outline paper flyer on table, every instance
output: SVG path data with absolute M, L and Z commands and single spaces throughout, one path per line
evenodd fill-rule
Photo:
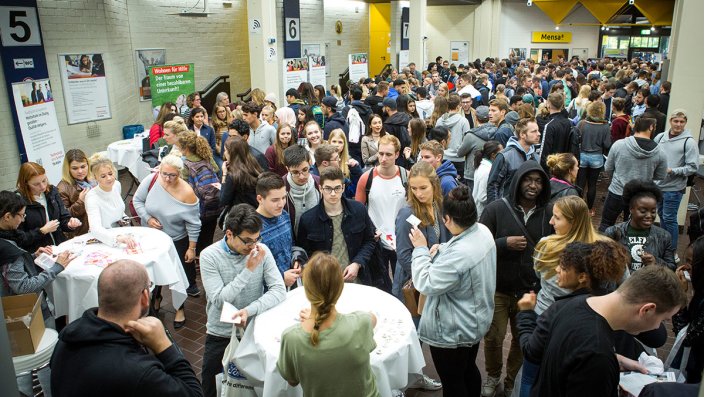
M 223 302 L 223 308 L 221 313 L 220 320 L 222 322 L 236 324 L 238 324 L 242 321 L 240 316 L 233 318 L 236 313 L 240 310 L 231 304 L 227 302 Z

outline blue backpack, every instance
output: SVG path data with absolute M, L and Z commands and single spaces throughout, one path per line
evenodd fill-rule
M 220 204 L 220 191 L 214 184 L 220 182 L 210 163 L 206 160 L 202 160 L 195 162 L 185 159 L 184 164 L 189 170 L 188 182 L 192 187 L 199 200 L 199 204 L 200 216 L 203 218 L 215 216 L 216 217 L 220 214 L 222 207 Z

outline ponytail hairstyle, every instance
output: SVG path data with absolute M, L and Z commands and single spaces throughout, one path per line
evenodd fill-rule
M 178 146 L 182 149 L 187 149 L 189 153 L 194 154 L 209 163 L 213 156 L 210 146 L 204 137 L 196 135 L 196 133 L 190 131 L 180 134 L 178 137 Z
M 483 146 L 482 150 L 476 152 L 473 160 L 474 162 L 474 168 L 476 169 L 480 166 L 482 159 L 487 159 L 491 161 L 492 159 L 492 155 L 498 153 L 502 150 L 502 146 L 500 142 L 495 140 L 491 140 L 486 142 Z
M 320 325 L 329 317 L 331 310 L 335 305 L 343 291 L 344 282 L 340 265 L 335 257 L 327 253 L 319 252 L 311 257 L 304 269 L 303 276 L 303 281 L 305 285 L 305 293 L 307 298 L 315 310 L 314 325 L 310 337 L 311 344 L 316 347 L 319 342 Z

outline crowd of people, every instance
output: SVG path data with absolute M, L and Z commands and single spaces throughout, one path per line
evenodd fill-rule
M 161 306 L 161 287 L 151 285 L 143 266 L 124 259 L 105 268 L 98 282 L 99 306 L 69 325 L 52 315 L 50 297 L 44 294 L 42 308 L 47 326 L 63 328 L 51 365 L 51 392 L 57 396 L 82 395 L 113 384 L 107 395 L 216 395 L 216 379 L 234 328 L 219 319 L 225 302 L 239 308 L 240 327 L 285 299 L 287 290 L 304 287 L 312 308 L 301 313 L 301 323 L 283 332 L 277 369 L 290 386 L 301 385 L 305 395 L 379 396 L 368 353 L 374 349 L 373 330 L 378 319 L 369 313 L 338 313 L 335 306 L 345 283 L 359 283 L 384 290 L 407 303 L 405 289 L 413 288 L 424 297 L 412 313 L 421 343 L 427 344 L 440 381 L 424 375 L 412 379 L 408 387 L 443 391 L 443 396 L 616 396 L 620 370 L 643 370 L 636 360 L 642 352 L 666 344 L 665 319 L 687 329 L 686 344 L 696 353 L 703 349 L 702 208 L 691 221 L 689 251 L 678 253 L 678 209 L 698 165 L 698 146 L 689 129 L 686 109 L 669 109 L 670 81 L 661 81 L 658 63 L 612 59 L 539 62 L 514 58 L 477 60 L 469 65 L 454 65 L 439 57 L 422 72 L 412 63 L 388 76 L 351 81 L 344 97 L 339 87 L 314 86 L 306 82 L 286 92 L 284 107 L 275 95 L 254 89 L 248 102 L 231 102 L 227 93 L 220 93 L 210 115 L 201 105 L 200 93 L 189 94 L 184 110 L 165 102 L 156 114 L 149 138 L 157 171 L 142 180 L 129 206 L 129 218 L 112 161 L 74 148 L 65 154 L 62 181 L 49 181 L 42 165 L 28 161 L 20 168 L 16 192 L 0 192 L 0 242 L 4 296 L 44 290 L 74 259 L 64 252 L 47 271 L 35 268 L 34 258 L 70 238 L 88 233 L 106 245 L 133 247 L 137 242 L 131 234 L 110 231 L 136 218 L 142 226 L 161 230 L 172 239 L 188 279 L 187 295 L 198 298 L 197 266 L 208 306 L 201 382 L 155 318 Z M 687 357 L 687 383 L 701 382 L 702 354 Z M 486 379 L 475 365 L 481 340 L 484 344 Z M 596 194 L 600 178 L 611 181 L 603 204 Z M 174 318 L 174 329 L 183 327 L 187 319 L 182 305 Z M 508 327 L 512 338 L 505 364 L 503 346 Z M 214 242 L 215 228 L 223 229 L 224 237 Z M 338 375 L 334 383 L 320 371 Z M 117 368 L 106 381 L 105 368 Z M 694 290 L 689 304 L 686 290 Z

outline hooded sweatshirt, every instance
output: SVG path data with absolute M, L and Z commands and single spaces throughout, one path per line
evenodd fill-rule
M 458 156 L 458 149 L 462 142 L 464 133 L 470 130 L 470 125 L 466 118 L 461 113 L 453 113 L 447 112 L 436 122 L 436 127 L 441 126 L 448 128 L 450 131 L 450 136 L 448 148 L 444 152 L 444 158 L 452 162 L 461 162 L 465 160 L 463 156 Z
M 670 137 L 668 132 L 661 133 L 656 136 L 655 141 L 662 152 L 666 155 L 668 167 L 672 170 L 664 179 L 657 182 L 662 191 L 680 191 L 686 188 L 688 176 L 697 172 L 698 164 L 698 148 L 695 140 L 691 135 L 690 131 L 686 130 L 678 136 Z
M 97 308 L 86 310 L 82 317 L 67 326 L 61 333 L 51 359 L 51 376 L 52 394 L 57 397 L 72 396 L 86 396 L 98 394 L 102 396 L 153 396 L 157 395 L 174 396 L 203 396 L 201 386 L 191 366 L 176 345 L 172 344 L 169 348 L 158 354 L 152 354 L 133 337 L 116 324 L 97 317 Z
M 458 176 L 457 171 L 455 167 L 451 162 L 447 160 L 443 160 L 442 164 L 435 170 L 440 180 L 441 189 L 444 196 L 448 194 L 449 191 L 458 186 L 457 177 Z
M 324 140 L 328 140 L 330 133 L 335 129 L 342 129 L 345 133 L 347 137 L 348 133 L 348 127 L 347 122 L 344 116 L 339 112 L 337 112 L 326 118 L 325 120 L 323 132 L 324 132 Z
M 533 259 L 534 245 L 530 241 L 538 243 L 540 239 L 553 233 L 553 229 L 549 223 L 552 213 L 552 208 L 549 204 L 551 194 L 548 177 L 537 161 L 525 161 L 516 171 L 512 178 L 507 198 L 518 219 L 523 223 L 531 238 L 527 238 L 527 247 L 522 251 L 509 250 L 507 243 L 507 237 L 524 235 L 523 231 L 511 214 L 503 200 L 497 200 L 488 204 L 483 211 L 480 222 L 487 226 L 494 236 L 497 249 L 497 291 L 503 293 L 521 297 L 521 293 L 539 290 L 539 280 L 534 270 L 534 263 Z M 520 189 L 520 181 L 527 174 L 534 171 L 539 173 L 543 181 L 543 187 L 536 197 L 536 207 L 530 212 L 526 222 L 524 211 L 518 204 L 518 199 L 521 194 Z
M 397 159 L 396 164 L 403 167 L 405 164 L 404 156 L 401 154 L 406 147 L 410 146 L 411 142 L 408 130 L 408 126 L 411 116 L 407 113 L 398 111 L 386 119 L 383 126 L 385 131 L 390 134 L 393 135 L 399 139 L 401 145 L 399 157 Z
M 531 146 L 528 153 L 524 151 L 524 149 L 516 137 L 512 136 L 507 144 L 506 148 L 502 152 L 498 153 L 492 165 L 487 185 L 487 204 L 493 201 L 509 195 L 512 191 L 509 187 L 513 181 L 513 177 L 515 173 L 524 162 L 530 159 L 537 160 L 534 146 Z
M 649 139 L 642 138 L 630 137 L 615 142 L 611 148 L 605 164 L 605 172 L 613 172 L 612 180 L 608 188 L 611 193 L 621 196 L 623 192 L 623 188 L 626 183 L 634 179 L 647 180 L 662 180 L 666 178 L 668 165 L 665 152 L 661 150 L 655 142 Z
M 424 99 L 416 101 L 416 109 L 420 116 L 420 118 L 424 120 L 430 118 L 432 114 L 434 109 L 434 105 L 432 101 L 428 99 Z
M 473 181 L 475 169 L 474 166 L 474 161 L 476 153 L 482 150 L 485 143 L 493 138 L 498 128 L 493 123 L 485 123 L 464 133 L 462 142 L 457 152 L 459 156 L 464 156 L 465 158 L 464 179 Z
M 250 127 L 250 134 L 248 139 L 248 143 L 250 146 L 255 148 L 262 153 L 266 152 L 267 148 L 273 144 L 274 144 L 276 136 L 276 129 L 272 126 L 264 122 L 260 122 L 260 124 L 254 132 Z

